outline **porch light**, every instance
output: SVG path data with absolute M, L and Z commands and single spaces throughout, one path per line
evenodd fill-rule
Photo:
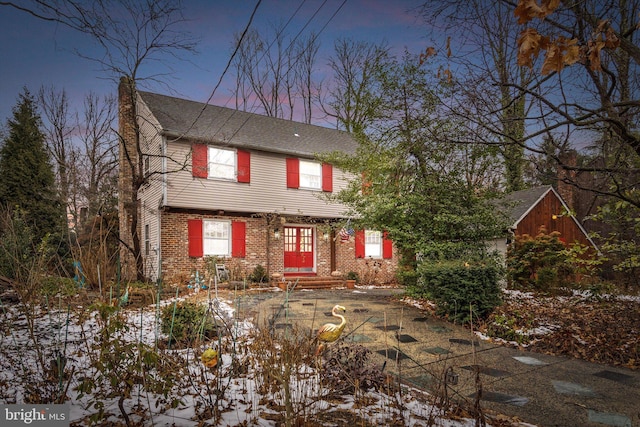
M 330 240 L 329 239 L 329 234 L 326 230 L 323 234 L 323 239 L 326 241 Z
M 278 229 L 274 229 L 273 234 L 273 236 L 275 240 L 279 240 L 280 238 L 280 230 Z

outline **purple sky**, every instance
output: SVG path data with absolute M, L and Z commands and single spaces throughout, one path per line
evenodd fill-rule
M 115 85 L 95 64 L 74 54 L 74 49 L 92 53 L 91 42 L 88 37 L 55 23 L 41 21 L 24 13 L 5 6 L 0 8 L 0 30 L 2 37 L 0 48 L 0 127 L 4 127 L 24 85 L 34 94 L 43 86 L 66 90 L 75 109 L 80 109 L 85 95 L 92 90 L 98 94 L 115 93 Z M 189 62 L 181 62 L 175 68 L 175 74 L 169 83 L 175 95 L 198 101 L 206 101 L 218 81 L 231 54 L 233 34 L 244 30 L 256 2 L 244 0 L 225 0 L 205 1 L 185 0 L 185 17 L 190 20 L 190 31 L 201 40 L 197 48 L 199 53 L 189 57 Z M 399 55 L 406 47 L 412 52 L 422 51 L 431 43 L 424 38 L 425 29 L 412 9 L 426 0 L 348 0 L 319 36 L 321 48 L 317 58 L 317 66 L 325 67 L 335 39 L 341 37 L 378 43 L 384 40 Z M 280 0 L 262 0 L 252 26 L 262 32 L 269 24 L 286 22 L 299 5 L 300 1 Z M 303 36 L 312 31 L 319 32 L 344 0 L 328 0 L 306 29 Z M 323 2 L 319 0 L 308 0 L 287 29 L 289 36 L 296 35 Z M 229 89 L 233 84 L 233 74 L 228 74 L 211 103 L 232 106 Z M 150 86 L 144 89 L 168 94 L 167 88 Z

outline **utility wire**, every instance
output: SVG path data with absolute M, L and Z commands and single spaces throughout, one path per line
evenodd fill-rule
M 323 26 L 318 33 L 313 36 L 313 41 L 315 41 L 344 6 L 348 0 L 344 0 Z M 296 35 L 289 44 L 287 51 L 311 22 L 319 12 L 324 5 L 326 4 L 327 0 L 325 0 L 303 27 Z M 245 120 L 226 141 L 228 142 L 241 130 L 251 117 L 249 115 Z M 285 75 L 289 73 L 290 71 L 303 56 L 304 50 L 298 56 L 290 65 L 288 69 L 286 70 Z M 235 114 L 239 109 L 235 109 L 229 117 L 219 128 L 213 135 L 217 135 L 218 133 Z M 260 60 L 264 57 L 265 52 Z M 228 102 L 224 104 L 226 106 Z
M 234 58 L 239 50 L 240 46 L 250 27 L 252 23 L 256 13 L 262 1 L 263 0 L 258 0 L 253 10 L 249 20 L 243 31 L 243 32 L 233 52 L 226 65 L 224 70 L 221 75 L 216 85 L 212 91 L 209 97 L 194 120 L 192 122 L 188 128 L 178 137 L 173 139 L 172 141 L 178 140 L 185 136 L 193 127 L 198 120 L 202 115 L 208 104 L 211 100 L 220 86 L 224 77 L 229 69 L 231 65 Z

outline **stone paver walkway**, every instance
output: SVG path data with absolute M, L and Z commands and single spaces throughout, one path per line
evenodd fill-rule
M 345 306 L 348 323 L 342 337 L 347 342 L 362 344 L 373 352 L 372 360 L 389 372 L 400 376 L 404 382 L 430 391 L 446 378 L 449 398 L 473 403 L 476 393 L 476 372 L 480 373 L 482 407 L 540 426 L 606 426 L 627 427 L 640 426 L 640 372 L 571 359 L 540 354 L 504 347 L 480 340 L 467 329 L 441 321 L 416 308 L 397 301 L 403 291 L 396 289 L 344 289 L 344 290 L 272 292 L 249 295 L 240 299 L 238 315 L 253 318 L 258 322 L 268 322 L 277 328 L 285 328 L 293 324 L 314 330 L 326 322 L 336 323 L 337 319 L 331 317 L 331 309 L 336 303 Z

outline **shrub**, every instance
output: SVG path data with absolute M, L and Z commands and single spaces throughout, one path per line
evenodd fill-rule
M 347 346 L 338 344 L 327 349 L 321 371 L 321 375 L 327 387 L 336 395 L 351 394 L 355 393 L 357 389 L 365 391 L 375 390 L 377 391 L 381 389 L 385 382 L 385 377 L 379 365 L 375 364 L 369 360 L 371 355 L 371 351 L 361 345 Z
M 249 276 L 249 280 L 254 283 L 260 283 L 267 282 L 268 280 L 266 269 L 261 265 L 257 265 L 253 270 L 252 274 Z
M 465 323 L 471 320 L 470 308 L 474 317 L 485 318 L 501 303 L 501 289 L 499 283 L 501 270 L 496 261 L 488 260 L 484 263 L 476 262 L 472 264 L 459 260 L 449 260 L 451 261 L 423 262 L 418 267 L 418 280 L 415 286 L 408 289 L 412 295 L 430 299 L 437 305 L 436 313 L 453 321 Z
M 78 290 L 76 282 L 72 278 L 56 277 L 50 276 L 52 277 L 44 277 L 41 282 L 41 286 L 40 290 L 43 296 L 51 297 L 55 296 L 59 294 L 62 296 L 72 296 L 76 295 Z
M 187 302 L 182 302 L 175 305 L 169 305 L 164 307 L 162 313 L 162 332 L 168 335 L 169 342 L 175 342 L 186 343 L 201 337 L 212 338 L 215 334 L 216 327 L 212 318 L 207 311 L 207 308 L 203 305 Z
M 546 293 L 555 292 L 562 287 L 575 287 L 589 282 L 597 277 L 597 271 L 600 261 L 590 254 L 587 247 L 576 243 L 566 247 L 559 237 L 561 233 L 555 232 L 549 233 L 542 227 L 538 235 L 534 237 L 527 235 L 517 236 L 507 253 L 507 278 L 512 287 Z

